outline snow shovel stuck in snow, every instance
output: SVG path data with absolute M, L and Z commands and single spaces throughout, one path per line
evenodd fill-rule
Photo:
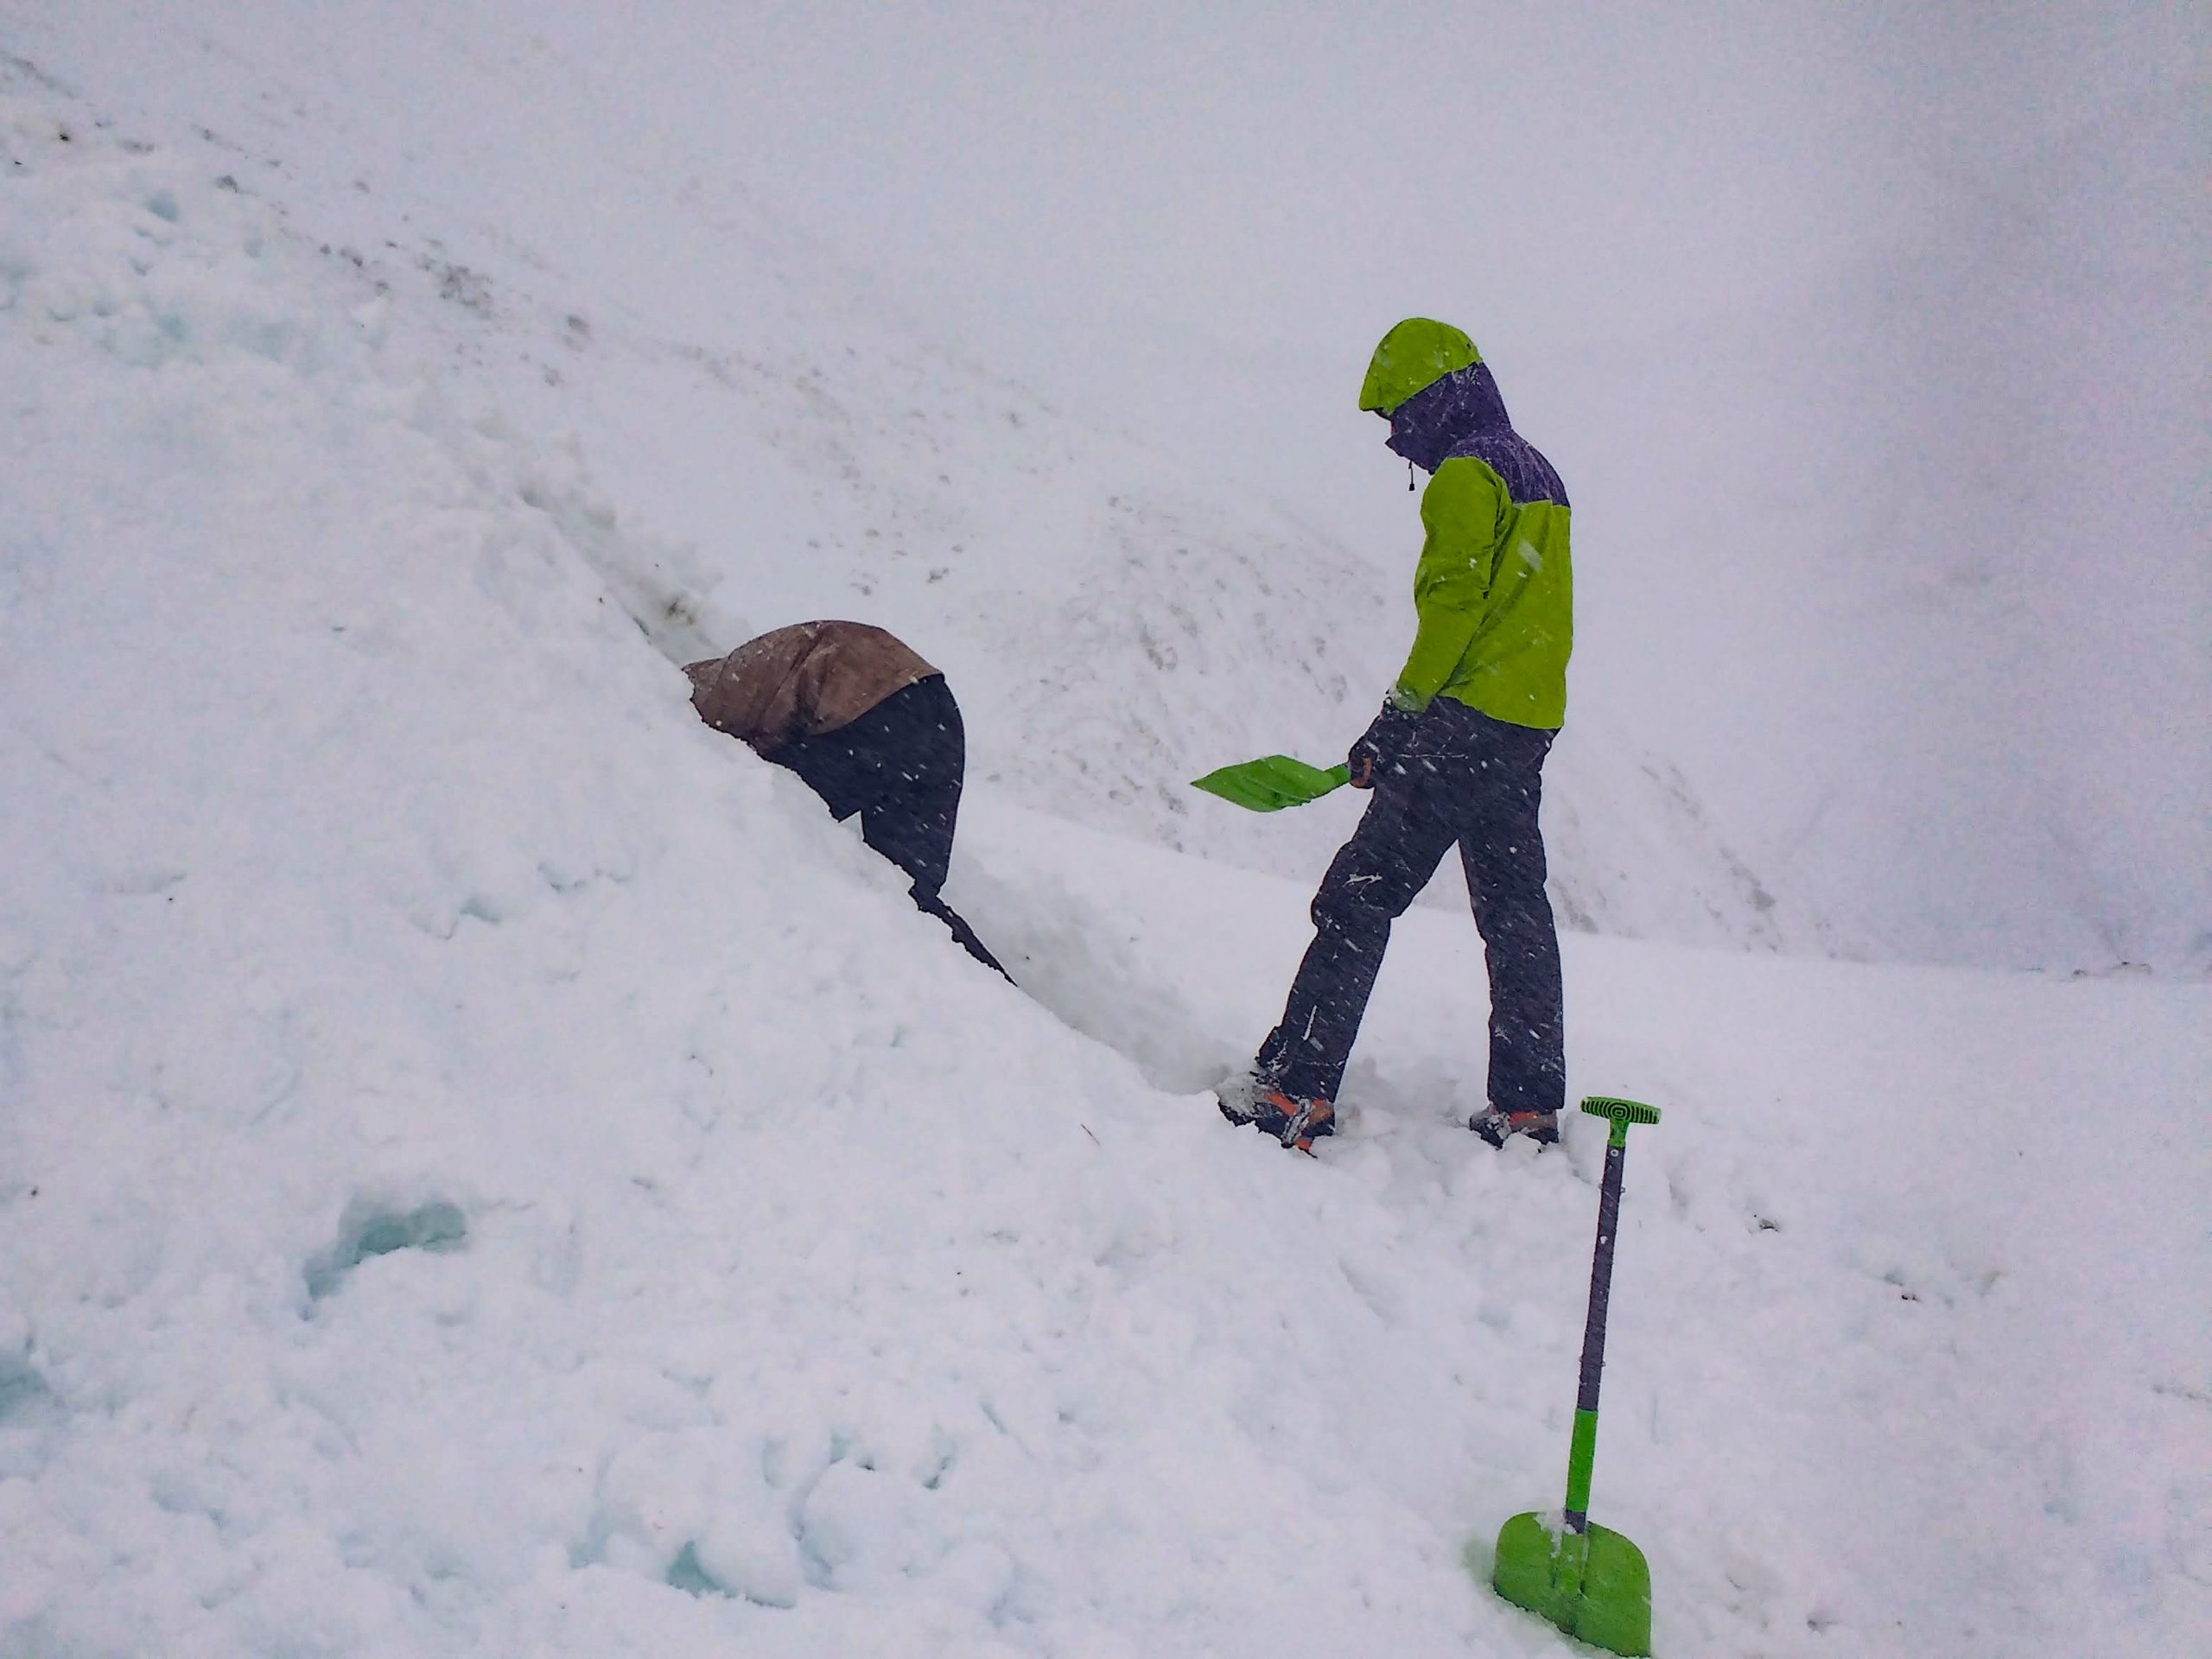
M 1192 782 L 1192 785 L 1252 811 L 1268 812 L 1309 803 L 1327 794 L 1348 782 L 1348 766 L 1341 764 L 1331 769 L 1319 769 L 1287 755 L 1272 755 L 1216 770 Z
M 1535 1512 L 1516 1515 L 1505 1522 L 1498 1536 L 1491 1582 L 1503 1599 L 1541 1615 L 1582 1641 L 1622 1656 L 1649 1656 L 1650 1649 L 1650 1586 L 1648 1566 L 1638 1548 L 1620 1534 L 1589 1523 L 1587 1517 L 1612 1261 L 1629 1126 L 1658 1122 L 1658 1109 L 1624 1099 L 1592 1096 L 1582 1101 L 1582 1111 L 1611 1121 L 1562 1522 Z

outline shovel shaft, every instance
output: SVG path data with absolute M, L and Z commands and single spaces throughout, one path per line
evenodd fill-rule
M 1585 1332 L 1564 1517 L 1568 1529 L 1578 1535 L 1586 1530 L 1611 1273 L 1624 1165 L 1627 1123 L 1617 1122 L 1608 1141 Z

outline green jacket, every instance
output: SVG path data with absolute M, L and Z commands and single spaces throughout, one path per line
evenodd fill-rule
M 1569 502 L 1558 475 L 1539 452 L 1513 430 L 1494 380 L 1465 335 L 1446 326 L 1415 318 L 1396 327 L 1377 349 L 1361 403 L 1391 419 L 1390 448 L 1433 474 L 1420 505 L 1425 538 L 1414 583 L 1417 624 L 1414 643 L 1390 696 L 1394 703 L 1419 711 L 1438 695 L 1448 696 L 1497 720 L 1552 730 L 1563 724 L 1573 629 Z

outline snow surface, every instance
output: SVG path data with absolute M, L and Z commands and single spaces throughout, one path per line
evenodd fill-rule
M 1465 917 L 1419 910 L 1401 928 L 1345 1096 L 1346 1134 L 1307 1161 L 1222 1124 L 1199 1090 L 1250 1049 L 1302 944 L 1305 887 L 1039 815 L 1014 780 L 975 786 L 952 892 L 1028 993 L 972 965 L 799 785 L 697 725 L 669 658 L 738 626 L 679 548 L 627 533 L 567 457 L 472 406 L 477 363 L 426 347 L 409 303 L 196 149 L 149 146 L 19 66 L 1 103 L 0 373 L 10 460 L 0 491 L 0 1655 L 51 1659 L 134 1655 L 1540 1655 L 1560 1641 L 1478 1586 L 1460 1556 L 1561 1488 L 1600 1139 L 1579 1124 L 1561 1154 L 1487 1155 L 1465 1134 L 1480 975 Z M 2202 984 L 1824 964 L 1581 938 L 1567 942 L 1573 1079 L 1663 1106 L 1631 1149 L 1595 1507 L 1652 1559 L 1660 1652 L 1707 1655 L 2178 1655 L 2212 1634 L 2212 1342 L 2202 1294 L 2212 995 Z

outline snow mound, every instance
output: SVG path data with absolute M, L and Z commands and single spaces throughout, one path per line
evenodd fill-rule
M 0 1646 L 67 1652 L 513 1652 L 572 1619 L 652 1652 L 731 1628 L 721 1600 L 669 1594 L 670 1575 L 786 1605 L 809 1585 L 826 1593 L 764 1641 L 888 1651 L 880 1603 L 828 1591 L 939 1568 L 956 1624 L 1014 1593 L 1012 1560 L 963 1536 L 964 1499 L 929 1497 L 969 1441 L 997 1440 L 987 1381 L 908 1395 L 888 1373 L 937 1350 L 935 1287 L 951 1252 L 983 1284 L 1046 1217 L 1106 1253 L 1136 1185 L 1075 1204 L 1048 1172 L 1096 1148 L 1052 1100 L 1110 1128 L 1162 1110 L 1122 1063 L 1064 1033 L 966 959 L 802 788 L 697 725 L 684 691 L 594 565 L 618 534 L 526 449 L 380 361 L 378 301 L 238 191 L 16 98 L 3 107 L 11 208 L 0 248 L 0 354 L 15 451 L 0 516 L 0 1082 L 5 1082 L 4 1587 Z M 978 1376 L 1007 1376 L 1006 1421 L 1038 1414 L 1015 1307 L 969 1334 Z M 749 1484 L 720 1484 L 685 1446 L 735 1409 L 751 1437 Z M 1012 1210 L 950 1203 L 972 1185 L 1014 1198 Z

